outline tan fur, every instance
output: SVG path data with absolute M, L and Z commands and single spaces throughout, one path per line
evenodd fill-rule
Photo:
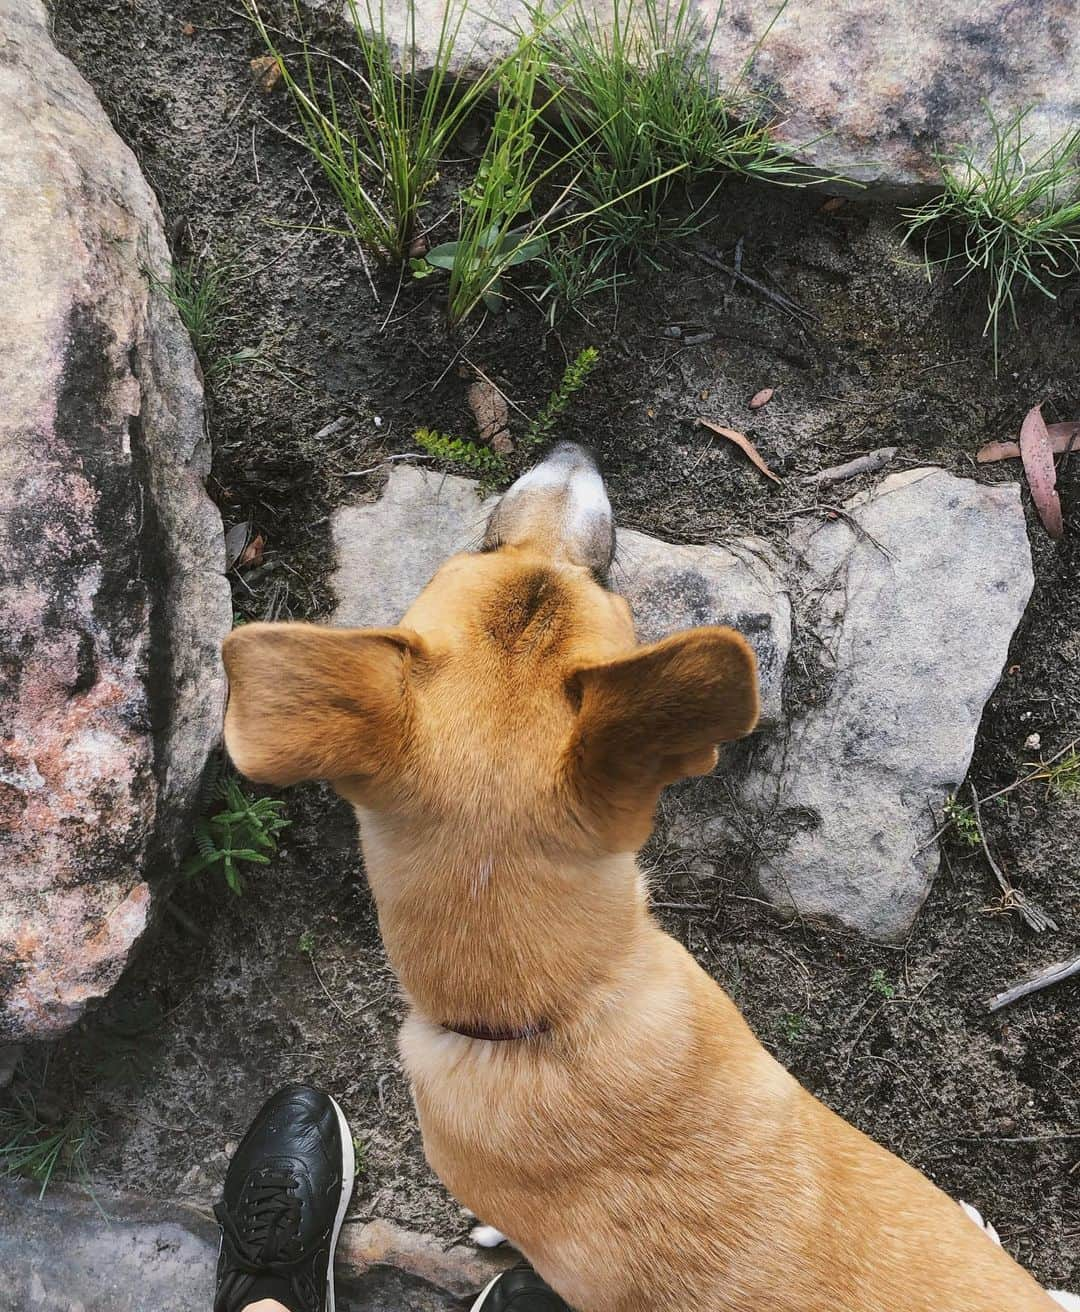
M 389 956 L 412 1005 L 400 1039 L 431 1164 L 458 1199 L 509 1237 L 563 1296 L 583 1312 L 1052 1312 L 1051 1299 L 932 1184 L 813 1100 L 761 1047 L 719 986 L 653 921 L 633 854 L 647 835 L 660 788 L 677 777 L 711 769 L 717 743 L 749 732 L 757 717 L 756 676 L 749 646 L 728 629 L 696 630 L 644 649 L 636 647 L 628 607 L 544 542 L 528 538 L 490 553 L 455 557 L 444 566 L 395 630 L 377 634 L 252 624 L 233 633 L 224 650 L 232 687 L 226 741 L 240 768 L 256 779 L 285 784 L 302 777 L 328 777 L 358 808 L 366 864 Z M 531 1041 L 489 1043 L 448 1032 L 441 1023 L 504 1029 L 545 1022 L 551 1031 Z

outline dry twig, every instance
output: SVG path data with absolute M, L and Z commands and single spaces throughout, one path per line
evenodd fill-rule
M 1012 885 L 995 860 L 987 843 L 981 819 L 980 800 L 973 783 L 969 783 L 976 829 L 983 851 L 1002 892 L 1003 904 L 1006 909 L 1017 911 L 1023 921 L 1035 932 L 1058 928 L 1056 922 L 1036 904 L 1026 897 L 1023 892 Z
M 1054 963 L 1039 970 L 990 998 L 987 1003 L 987 1009 L 992 1012 L 1000 1009 L 1024 997 L 1080 974 L 1080 954 L 1071 959 Z

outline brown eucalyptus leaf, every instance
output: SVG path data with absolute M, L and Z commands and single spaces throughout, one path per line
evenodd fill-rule
M 752 442 L 742 432 L 716 424 L 710 420 L 703 418 L 699 418 L 699 423 L 732 442 L 739 447 L 762 473 L 777 484 L 782 486 L 782 481 L 768 466 L 757 451 Z
M 1055 454 L 1062 454 L 1075 450 L 1080 451 L 1080 422 L 1050 424 L 1046 426 L 1052 449 Z M 1011 458 L 1020 458 L 1021 453 L 1019 443 L 1010 441 L 998 441 L 987 444 L 978 451 L 975 459 L 980 463 L 988 463 Z
M 1062 537 L 1063 529 L 1060 503 L 1056 488 L 1056 472 L 1050 436 L 1041 412 L 1041 403 L 1029 410 L 1021 427 L 1019 445 L 1025 472 L 1037 511 L 1049 535 L 1056 539 Z
M 469 388 L 467 399 L 475 420 L 480 440 L 486 443 L 491 443 L 495 437 L 506 430 L 508 419 L 508 404 L 504 395 L 494 386 L 484 378 L 477 378 Z

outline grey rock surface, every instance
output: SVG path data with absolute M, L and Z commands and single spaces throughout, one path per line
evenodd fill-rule
M 670 544 L 633 530 L 619 529 L 617 535 L 617 566 L 613 573 L 613 586 L 626 596 L 633 609 L 638 636 L 642 642 L 652 642 L 676 630 L 703 625 L 729 625 L 744 634 L 755 648 L 760 683 L 762 727 L 776 723 L 782 715 L 782 681 L 791 642 L 791 605 L 783 580 L 782 566 L 764 541 L 746 537 L 726 547 Z
M 109 991 L 143 930 L 185 833 L 206 756 L 218 740 L 225 689 L 217 648 L 232 619 L 219 516 L 202 487 L 209 467 L 200 378 L 189 340 L 167 298 L 149 289 L 144 267 L 166 274 L 169 262 L 158 206 L 129 149 L 117 138 L 90 87 L 51 43 L 46 12 L 39 0 L 0 0 L 0 222 L 5 242 L 0 291 L 0 357 L 5 361 L 5 392 L 0 424 L 0 972 L 0 1040 L 58 1034 L 77 1019 L 88 1001 Z
M 630 601 L 641 641 L 651 642 L 675 630 L 701 624 L 728 624 L 741 630 L 756 647 L 762 682 L 763 717 L 770 723 L 780 717 L 782 677 L 790 643 L 791 609 L 767 545 L 752 538 L 726 548 L 672 545 L 630 530 L 617 531 L 617 561 L 611 584 Z M 339 601 L 334 623 L 372 628 L 396 623 L 445 558 L 478 542 L 494 499 L 482 504 L 475 481 L 400 465 L 394 466 L 382 497 L 375 503 L 346 507 L 336 512 L 332 523 L 339 567 L 331 582 Z
M 218 1248 L 218 1230 L 207 1210 L 99 1192 L 92 1199 L 78 1191 L 54 1185 L 40 1202 L 32 1186 L 0 1183 L 0 1312 L 210 1312 Z M 382 1247 L 360 1238 L 371 1226 L 345 1224 L 338 1250 L 337 1306 L 340 1312 L 445 1312 L 461 1307 L 461 1295 L 477 1291 L 505 1261 L 505 1256 L 495 1260 L 459 1246 L 446 1251 L 431 1238 L 394 1229 L 396 1246 Z
M 939 866 L 934 817 L 967 773 L 983 708 L 1001 674 L 1013 632 L 1022 616 L 1033 585 L 1030 549 L 1017 484 L 984 486 L 937 469 L 917 469 L 890 476 L 871 494 L 848 503 L 861 534 L 842 521 L 800 526 L 791 536 L 792 568 L 804 591 L 803 608 L 824 657 L 825 692 L 791 718 L 780 732 L 764 738 L 743 787 L 739 814 L 706 819 L 699 832 L 706 841 L 724 841 L 753 826 L 768 850 L 757 874 L 771 901 L 804 914 L 828 917 L 879 939 L 900 940 L 912 926 Z
M 911 0 L 905 5 L 886 5 L 873 0 L 789 0 L 785 7 L 771 0 L 693 0 L 707 28 L 717 22 L 713 64 L 724 86 L 733 87 L 750 60 L 747 82 L 770 97 L 779 118 L 775 136 L 800 159 L 825 173 L 859 180 L 897 198 L 920 192 L 940 177 L 935 153 L 958 144 L 989 147 L 992 131 L 982 104 L 985 99 L 1000 118 L 1032 105 L 1026 124 L 1034 156 L 1074 125 L 1080 115 L 1080 25 L 1073 0 Z M 528 20 L 528 0 L 471 0 L 457 47 L 463 62 L 476 64 L 507 52 L 512 43 L 511 28 Z M 419 0 L 415 7 L 420 66 L 429 68 L 443 10 L 442 0 Z M 387 26 L 398 46 L 406 35 L 407 0 L 387 0 Z M 610 21 L 611 0 L 586 6 L 599 21 Z M 305 0 L 312 8 L 345 10 L 343 0 Z
M 376 627 L 395 625 L 444 560 L 450 555 L 479 543 L 488 514 L 475 481 L 402 464 L 394 464 L 381 497 L 374 502 L 342 507 L 333 514 L 332 529 L 338 567 L 330 582 L 338 601 L 333 622 L 339 626 Z
M 884 940 L 904 937 L 926 897 L 938 865 L 933 816 L 966 775 L 983 707 L 1001 674 L 1007 650 L 1034 583 L 1018 485 L 984 486 L 935 468 L 895 474 L 847 505 L 858 531 L 845 521 L 795 521 L 783 563 L 752 538 L 723 548 L 673 546 L 634 532 L 620 531 L 615 584 L 629 597 L 645 642 L 681 627 L 718 621 L 742 629 L 758 647 L 767 715 L 747 762 L 732 777 L 733 804 L 712 789 L 709 810 L 682 816 L 673 835 L 686 848 L 737 846 L 755 854 L 760 885 L 775 905 L 830 919 Z M 343 509 L 336 514 L 338 624 L 393 625 L 445 556 L 478 540 L 486 514 L 474 482 L 398 465 L 378 502 Z M 784 711 L 780 694 L 791 641 L 790 586 L 819 671 L 814 697 Z

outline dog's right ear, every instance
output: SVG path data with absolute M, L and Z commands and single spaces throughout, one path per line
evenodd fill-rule
M 569 680 L 570 695 L 579 702 L 577 725 L 571 746 L 570 763 L 581 804 L 606 841 L 634 850 L 648 837 L 658 796 L 664 786 L 683 777 L 708 773 L 716 765 L 718 744 L 750 734 L 758 720 L 759 707 L 756 662 L 753 650 L 739 633 L 724 627 L 704 627 L 679 633 L 615 660 L 578 669 Z
M 253 623 L 234 630 L 223 643 L 223 657 L 231 688 L 225 723 L 225 745 L 238 770 L 254 781 L 282 786 L 309 779 L 333 780 L 380 774 L 399 758 L 407 728 L 410 699 L 409 678 L 413 665 L 424 657 L 420 638 L 408 629 L 348 630 L 296 623 Z

